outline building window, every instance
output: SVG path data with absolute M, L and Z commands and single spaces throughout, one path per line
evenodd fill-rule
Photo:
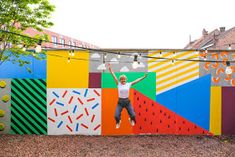
M 76 46 L 76 42 L 73 42 L 73 46 Z
M 62 39 L 61 37 L 60 42 L 62 47 L 64 48 L 65 46 L 65 39 Z
M 55 48 L 57 45 L 57 37 L 56 36 L 52 36 L 52 41 Z

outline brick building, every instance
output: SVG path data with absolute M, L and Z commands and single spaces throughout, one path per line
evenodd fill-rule
M 218 29 L 216 29 L 208 33 L 204 28 L 202 32 L 202 37 L 196 40 L 192 41 L 191 40 L 185 48 L 186 49 L 223 49 L 228 49 L 229 45 L 231 48 L 231 49 L 235 49 L 235 27 L 232 28 L 228 30 L 225 29 L 225 27 L 221 27 Z
M 42 44 L 42 46 L 46 48 L 49 48 L 54 49 L 52 48 L 61 49 L 66 49 L 71 47 L 63 45 L 64 44 L 76 46 L 87 48 L 98 48 L 98 47 L 92 44 L 67 36 L 51 31 L 44 29 L 43 28 L 43 32 L 38 32 L 37 30 L 30 28 L 25 31 L 25 33 L 31 36 L 33 36 L 37 34 L 46 34 L 48 35 L 51 42 L 60 43 L 62 44 L 45 43 Z

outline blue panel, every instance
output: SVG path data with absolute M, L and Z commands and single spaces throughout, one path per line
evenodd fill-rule
M 46 59 L 44 60 L 38 60 L 34 58 L 33 59 L 33 71 L 32 75 L 33 73 L 33 78 L 36 79 L 46 79 L 46 69 L 47 71 L 46 64 Z
M 156 96 L 156 100 L 158 103 L 163 105 L 169 109 L 175 112 L 176 112 L 177 107 L 176 103 L 177 105 L 177 98 L 176 96 L 177 90 L 173 89 L 171 90 L 169 90 L 161 94 L 159 94 Z
M 8 61 L 4 62 L 1 66 L 0 64 L 0 78 L 25 78 L 42 79 L 46 79 L 46 60 L 38 60 L 31 56 L 23 56 L 19 58 L 26 61 L 30 61 L 31 63 L 32 64 L 21 67 L 17 64 L 13 64 L 12 62 Z M 30 68 L 32 72 L 33 73 L 29 73 L 26 69 L 26 67 Z
M 205 76 L 180 86 L 168 91 L 158 95 L 156 97 L 157 102 L 163 105 L 174 112 L 203 128 L 207 130 L 209 130 L 210 104 L 210 91 L 211 75 L 207 75 Z

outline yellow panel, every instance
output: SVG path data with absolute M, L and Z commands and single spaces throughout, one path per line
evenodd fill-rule
M 221 112 L 222 114 L 221 105 L 221 101 L 222 103 L 221 96 L 221 87 L 217 87 L 213 86 L 215 87 L 211 87 L 211 95 L 210 102 L 211 100 L 210 107 L 210 132 L 211 132 L 215 135 L 221 135 L 221 127 L 222 123 Z
M 88 88 L 88 82 L 89 68 L 89 55 L 88 51 L 75 51 L 75 56 L 71 57 L 71 60 L 69 64 L 68 62 L 68 58 L 69 54 L 68 51 L 48 51 L 47 54 L 47 87 L 50 88 Z

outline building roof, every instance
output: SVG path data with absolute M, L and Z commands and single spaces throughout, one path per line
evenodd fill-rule
M 225 28 L 226 27 L 220 27 L 220 29 L 216 29 L 212 31 L 209 33 L 203 29 L 202 37 L 194 41 L 187 44 L 185 48 L 186 49 L 206 49 L 204 48 L 213 49 L 227 49 L 229 44 L 234 50 L 235 46 L 235 27 L 232 28 L 226 31 Z

